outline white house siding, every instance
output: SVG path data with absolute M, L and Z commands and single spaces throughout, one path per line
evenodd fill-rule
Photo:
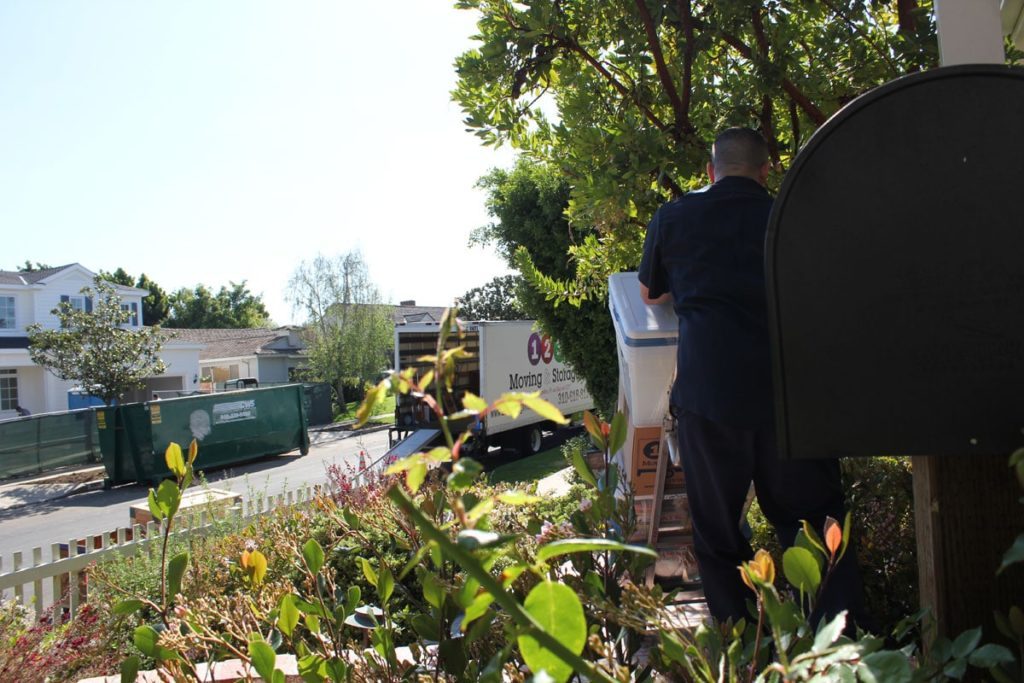
M 6 328 L 0 328 L 0 336 L 15 337 L 25 337 L 25 326 L 32 324 L 36 319 L 33 307 L 31 294 L 25 291 L 23 287 L 17 288 L 0 286 L 0 297 L 15 297 L 15 327 L 10 329 Z
M 289 359 L 282 357 L 258 357 L 258 374 L 256 375 L 261 383 L 277 383 L 289 381 L 288 371 L 289 363 Z
M 80 296 L 81 289 L 93 286 L 93 280 L 91 274 L 83 268 L 72 267 L 47 278 L 44 286 L 38 284 L 34 287 L 35 293 L 34 317 L 47 329 L 58 329 L 59 321 L 51 312 L 60 305 L 62 296 Z M 142 295 L 123 291 L 118 293 L 122 304 L 130 304 L 134 303 L 139 311 L 139 326 L 143 325 L 142 314 Z
M 176 345 L 172 342 L 164 346 L 160 354 L 166 366 L 165 375 L 183 377 L 182 390 L 191 392 L 197 390 L 200 374 L 199 352 L 201 345 L 190 344 L 186 345 Z

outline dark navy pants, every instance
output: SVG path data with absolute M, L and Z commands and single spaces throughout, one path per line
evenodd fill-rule
M 720 621 L 751 616 L 746 603 L 755 601 L 755 595 L 742 581 L 738 566 L 753 557 L 753 550 L 740 530 L 740 514 L 752 481 L 763 514 L 773 526 L 783 547 L 792 546 L 802 521 L 806 519 L 821 537 L 826 516 L 831 516 L 842 525 L 845 515 L 844 497 L 838 461 L 831 459 L 786 461 L 779 459 L 774 430 L 746 430 L 726 426 L 685 411 L 677 411 L 679 443 L 694 531 L 695 550 L 705 594 L 712 617 Z M 851 546 L 829 580 L 812 619 L 834 616 L 844 609 L 850 611 L 850 618 L 864 624 L 862 586 L 852 542 Z M 776 567 L 779 576 L 783 567 Z

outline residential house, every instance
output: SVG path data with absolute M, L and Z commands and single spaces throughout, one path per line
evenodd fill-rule
M 75 388 L 73 382 L 62 380 L 32 361 L 28 351 L 27 326 L 37 323 L 47 330 L 59 328 L 59 320 L 52 312 L 62 302 L 69 302 L 73 307 L 89 311 L 93 302 L 81 294 L 81 290 L 93 284 L 95 273 L 76 263 L 58 267 L 32 271 L 0 271 L 0 420 L 17 416 L 15 408 L 19 405 L 33 413 L 61 411 L 68 409 L 68 391 Z M 147 379 L 145 388 L 133 392 L 125 397 L 126 401 L 146 400 L 156 391 L 190 391 L 198 388 L 200 345 L 172 340 L 166 343 L 160 355 L 167 367 L 165 374 Z M 142 300 L 149 292 L 138 288 L 114 285 L 124 307 L 133 313 L 127 328 L 138 329 L 143 325 Z
M 204 345 L 199 357 L 201 374 L 219 385 L 230 380 L 245 378 L 256 378 L 260 384 L 281 383 L 293 380 L 295 371 L 306 364 L 306 351 L 299 327 L 281 327 L 274 329 L 174 329 L 175 340 Z
M 408 323 L 440 322 L 446 307 L 417 306 L 415 300 L 406 300 L 401 302 L 393 307 L 392 317 L 396 325 Z

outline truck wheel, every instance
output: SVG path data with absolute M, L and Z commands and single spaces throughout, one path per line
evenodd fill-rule
M 521 435 L 519 446 L 520 454 L 527 455 L 532 455 L 537 453 L 542 449 L 543 438 L 541 430 L 539 426 L 531 426 L 523 429 Z

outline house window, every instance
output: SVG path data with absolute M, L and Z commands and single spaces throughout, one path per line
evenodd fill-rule
M 0 411 L 15 410 L 18 405 L 18 396 L 17 371 L 13 369 L 0 369 Z
M 129 303 L 122 303 L 120 307 L 122 311 L 130 311 L 131 315 L 129 321 L 131 325 L 137 327 L 139 324 L 138 307 L 138 303 L 134 302 Z
M 15 297 L 11 296 L 0 296 L 0 329 L 13 329 L 16 327 L 15 306 Z

